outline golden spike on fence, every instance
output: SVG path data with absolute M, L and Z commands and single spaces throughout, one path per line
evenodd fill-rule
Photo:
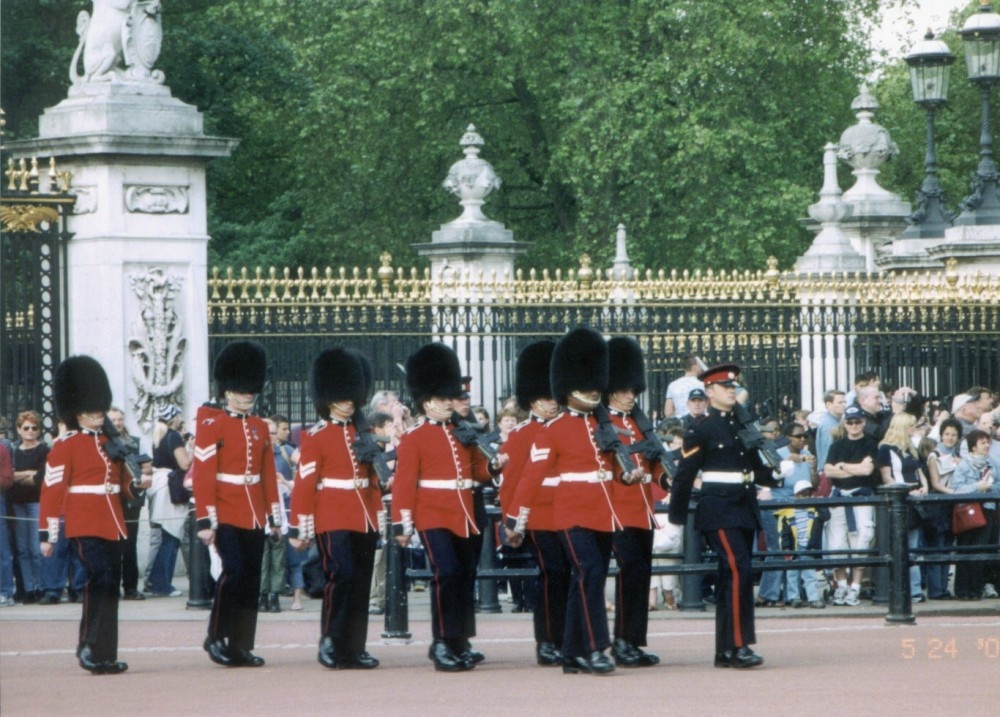
M 214 301 L 218 301 L 222 299 L 219 290 L 219 270 L 217 266 L 213 266 L 211 271 L 212 275 L 211 281 L 209 282 L 212 287 L 211 299 Z

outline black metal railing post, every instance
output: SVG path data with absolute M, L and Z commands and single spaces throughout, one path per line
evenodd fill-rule
M 880 555 L 889 555 L 891 549 L 889 503 L 886 499 L 874 505 L 875 529 L 874 544 Z M 872 571 L 873 589 L 873 603 L 877 605 L 885 605 L 889 603 L 890 581 L 890 566 L 878 566 Z
M 479 571 L 497 571 L 497 533 L 496 528 L 499 512 L 491 506 L 487 508 L 487 523 L 484 529 L 479 565 Z M 478 581 L 478 592 L 479 596 L 478 611 L 488 613 L 501 613 L 502 609 L 498 597 L 498 578 L 483 578 Z M 488 505 L 492 500 L 492 490 L 488 488 L 483 491 Z
M 185 606 L 189 609 L 208 609 L 212 604 L 212 597 L 209 590 L 210 559 L 207 546 L 202 543 L 197 534 L 198 530 L 196 521 L 193 514 L 193 508 L 190 507 L 186 518 L 188 530 L 189 546 L 188 562 L 189 596 Z
M 683 561 L 685 565 L 693 565 L 702 562 L 702 552 L 701 548 L 702 536 L 694 527 L 698 498 L 696 493 L 692 493 L 686 523 L 684 528 Z M 681 580 L 682 598 L 678 606 L 680 611 L 705 611 L 705 606 L 702 597 L 702 587 L 705 575 L 701 573 L 684 573 Z
M 391 497 L 387 495 L 382 498 L 386 513 L 385 527 L 383 536 L 387 570 L 385 587 L 386 595 L 386 602 L 384 620 L 384 630 L 381 636 L 385 639 L 410 639 L 412 636 L 408 628 L 408 597 L 402 549 L 393 535 L 392 522 Z
M 889 528 L 889 608 L 885 619 L 888 624 L 912 624 L 916 621 L 912 611 L 909 577 L 909 557 L 907 511 L 907 496 L 912 487 L 905 484 L 892 484 L 879 488 L 885 494 L 888 502 Z

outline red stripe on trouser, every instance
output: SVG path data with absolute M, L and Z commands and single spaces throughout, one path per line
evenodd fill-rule
M 91 597 L 90 594 L 90 579 L 88 570 L 88 578 L 83 588 L 82 605 L 82 615 L 78 645 L 83 645 L 89 632 L 89 619 L 88 608 Z M 77 541 L 75 545 L 79 562 L 84 566 L 88 566 L 84 557 L 84 552 L 81 544 Z M 69 585 L 72 586 L 72 578 Z
M 580 600 L 585 624 L 587 628 L 590 650 L 591 652 L 596 651 L 596 639 L 593 633 L 590 617 L 587 604 L 583 571 L 577 558 L 572 541 L 568 531 L 563 531 L 566 537 L 566 543 L 568 546 L 572 560 L 577 569 Z
M 545 632 L 550 641 L 554 642 L 556 638 L 552 634 L 549 588 L 549 580 L 542 550 L 534 536 L 529 531 L 529 538 L 536 547 L 536 551 L 537 561 L 540 573 L 540 581 L 542 588 L 543 612 L 545 623 Z M 558 636 L 560 640 L 562 636 Z
M 724 530 L 719 529 L 718 534 L 720 542 L 726 554 L 726 559 L 729 565 L 732 578 L 731 597 L 731 605 L 733 621 L 734 645 L 737 648 L 744 646 L 740 616 L 740 605 L 741 605 L 739 588 L 740 580 L 740 576 L 735 557 Z
M 433 571 L 431 590 L 433 599 L 436 605 L 436 611 L 438 618 L 438 631 L 442 637 L 447 632 L 444 625 L 445 617 L 441 600 L 441 588 L 439 574 L 439 570 L 429 541 L 424 538 L 425 534 L 421 534 L 421 542 L 425 550 Z M 433 635 L 434 639 L 438 639 L 439 635 Z M 433 632 L 433 618 L 432 620 L 432 634 Z

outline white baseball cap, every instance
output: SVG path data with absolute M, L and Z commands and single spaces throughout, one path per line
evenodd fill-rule
M 956 413 L 962 406 L 974 400 L 973 396 L 966 394 L 958 394 L 953 399 L 951 410 L 952 414 Z
M 809 480 L 801 479 L 794 484 L 793 492 L 794 496 L 806 490 L 813 490 L 812 484 Z

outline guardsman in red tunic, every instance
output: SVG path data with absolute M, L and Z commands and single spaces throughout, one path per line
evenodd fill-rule
M 198 536 L 206 545 L 214 545 L 222 562 L 222 573 L 217 582 L 204 648 L 213 662 L 230 667 L 257 667 L 264 664 L 263 658 L 252 654 L 256 629 L 262 560 L 266 531 L 278 533 L 282 512 L 278 492 L 274 458 L 268 427 L 264 420 L 251 414 L 256 397 L 262 389 L 266 378 L 266 354 L 259 342 L 239 341 L 227 345 L 216 359 L 213 372 L 218 392 L 225 398 L 224 408 L 204 406 L 198 410 L 195 441 L 194 488 Z
M 642 479 L 630 485 L 616 480 L 612 487 L 613 504 L 622 526 L 613 533 L 613 549 L 618 569 L 616 581 L 616 604 L 612 652 L 617 665 L 623 667 L 653 666 L 659 663 L 659 658 L 640 649 L 647 644 L 648 604 L 655 516 L 651 473 L 660 466 L 651 466 L 640 452 L 632 455 L 642 469 Z M 631 414 L 637 398 L 646 388 L 642 350 L 634 338 L 616 337 L 609 340 L 609 383 L 606 395 L 607 404 L 613 425 L 618 429 L 623 443 L 627 446 L 644 439 Z
M 701 495 L 696 509 L 695 526 L 701 532 L 718 557 L 718 574 L 716 596 L 716 651 L 714 663 L 716 667 L 752 668 L 763 663 L 763 658 L 749 648 L 755 641 L 753 580 L 751 562 L 754 534 L 760 527 L 755 478 L 770 479 L 773 471 L 765 466 L 758 451 L 747 449 L 738 436 L 739 425 L 733 414 L 739 367 L 734 364 L 722 364 L 707 369 L 697 376 L 704 383 L 710 406 L 706 417 L 690 429 L 685 436 L 678 470 L 672 482 L 672 492 L 669 508 L 669 522 L 679 526 L 685 525 L 693 482 L 701 473 Z
M 382 506 L 377 477 L 371 465 L 359 462 L 354 446 L 357 439 L 357 428 L 353 420 L 356 412 L 366 403 L 369 390 L 368 378 L 372 373 L 369 360 L 358 352 L 337 348 L 323 351 L 313 363 L 311 387 L 314 405 L 322 420 L 302 436 L 299 465 L 292 494 L 289 543 L 297 550 L 306 549 L 315 538 L 321 557 L 325 580 L 321 618 L 321 638 L 317 660 L 329 669 L 374 669 L 380 662 L 365 650 L 368 626 L 368 606 L 373 568 L 379 533 L 379 516 Z
M 534 505 L 530 506 L 531 528 L 520 527 L 539 569 L 536 605 L 533 616 L 537 663 L 543 666 L 558 666 L 562 664 L 561 645 L 565 628 L 565 617 L 569 575 L 569 567 L 552 520 L 552 505 L 557 479 L 550 476 L 537 491 Z M 546 423 L 558 414 L 558 404 L 552 396 L 549 372 L 555 343 L 549 339 L 528 345 L 518 357 L 515 369 L 515 391 L 519 407 L 529 411 L 529 417 L 511 432 L 502 450 L 510 458 L 499 492 L 501 505 L 507 515 L 507 524 L 510 531 L 516 530 L 519 511 L 515 508 L 523 474 L 531 463 L 532 448 Z M 520 544 L 520 537 L 513 531 L 514 542 Z
M 553 521 L 571 568 L 562 650 L 564 673 L 607 674 L 614 671 L 614 664 L 603 651 L 610 646 L 604 590 L 610 559 L 613 532 L 622 526 L 612 501 L 612 482 L 620 471 L 613 464 L 614 458 L 600 448 L 594 436 L 599 424 L 592 411 L 598 407 L 608 381 L 608 347 L 600 334 L 590 328 L 577 328 L 561 338 L 552 355 L 550 379 L 554 397 L 568 408 L 549 423 L 538 435 L 531 448 L 531 462 L 521 479 L 514 506 L 517 513 L 516 533 L 534 528 L 533 506 L 545 480 L 558 477 L 554 500 Z M 636 480 L 638 469 L 621 478 Z
M 65 516 L 65 530 L 86 572 L 87 580 L 83 590 L 83 613 L 80 626 L 77 656 L 81 667 L 95 674 L 118 674 L 128 669 L 127 663 L 117 660 L 119 587 L 121 578 L 123 547 L 128 534 L 119 496 L 130 495 L 130 479 L 122 461 L 111 461 L 105 448 L 108 438 L 102 431 L 106 412 L 111 408 L 112 398 L 108 379 L 102 367 L 90 356 L 73 356 L 61 363 L 54 376 L 54 395 L 58 417 L 71 430 L 58 438 L 48 456 L 39 509 L 41 554 L 49 558 L 58 539 L 61 516 Z
M 472 536 L 479 532 L 474 519 L 472 493 L 473 481 L 491 480 L 491 470 L 478 450 L 462 445 L 453 434 L 453 400 L 463 392 L 459 363 L 454 351 L 439 342 L 424 345 L 406 361 L 407 384 L 414 404 L 425 417 L 402 436 L 397 452 L 397 463 L 393 486 L 392 511 L 393 531 L 401 547 L 406 547 L 414 531 L 418 530 L 432 569 L 431 600 L 433 642 L 428 654 L 436 670 L 451 672 L 470 669 L 485 658 L 472 648 L 469 639 L 475 635 L 475 614 L 474 595 L 476 556 Z M 505 463 L 504 457 L 491 469 L 499 473 Z

